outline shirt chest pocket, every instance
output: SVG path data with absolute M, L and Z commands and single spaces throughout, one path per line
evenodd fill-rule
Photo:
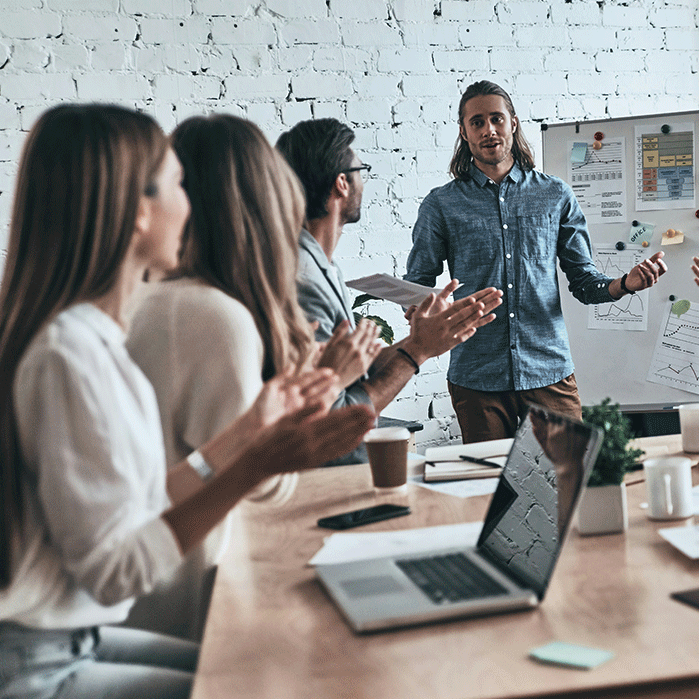
M 517 239 L 520 255 L 530 260 L 555 260 L 557 249 L 558 226 L 551 215 L 543 214 L 526 214 L 517 216 Z

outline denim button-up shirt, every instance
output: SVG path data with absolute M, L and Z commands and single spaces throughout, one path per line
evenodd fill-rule
M 599 273 L 591 258 L 591 245 L 584 216 L 569 186 L 559 179 L 536 171 L 524 171 L 516 164 L 498 186 L 471 163 L 469 180 L 455 180 L 430 192 L 421 204 L 413 233 L 413 247 L 408 259 L 405 279 L 432 287 L 443 270 L 443 260 L 447 261 L 450 274 L 464 284 L 453 295 L 459 299 L 485 287 L 493 286 L 503 290 L 503 304 L 496 311 L 496 320 L 478 330 L 474 336 L 451 351 L 448 380 L 459 386 L 482 391 L 526 390 L 550 385 L 569 375 L 574 369 L 561 307 L 556 266 L 556 258 L 569 281 L 569 289 L 578 300 L 588 305 L 613 301 L 608 290 L 612 278 Z

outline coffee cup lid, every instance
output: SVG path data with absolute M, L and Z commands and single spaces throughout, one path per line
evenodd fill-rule
M 366 442 L 377 442 L 405 440 L 410 439 L 410 433 L 408 429 L 403 427 L 382 427 L 372 429 L 365 435 L 364 440 Z

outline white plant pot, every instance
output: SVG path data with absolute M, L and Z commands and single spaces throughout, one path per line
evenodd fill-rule
M 628 528 L 628 513 L 626 491 L 626 485 L 623 483 L 619 485 L 595 486 L 587 487 L 584 491 L 577 510 L 577 523 L 580 534 L 587 535 L 625 532 Z

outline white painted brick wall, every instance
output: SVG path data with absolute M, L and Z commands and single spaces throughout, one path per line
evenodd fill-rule
M 695 0 L 353 0 L 7 0 L 0 0 L 0 256 L 5 246 L 13 180 L 25 132 L 48 105 L 67 100 L 114 100 L 148 110 L 169 130 L 188 115 L 223 109 L 258 122 L 271 140 L 301 119 L 334 116 L 355 128 L 357 152 L 375 168 L 365 189 L 362 222 L 348 227 L 335 254 L 347 278 L 383 271 L 402 276 L 410 245 L 410 235 L 420 201 L 430 189 L 448 181 L 447 169 L 457 132 L 455 112 L 461 92 L 474 79 L 493 78 L 512 93 L 524 131 L 540 159 L 540 123 L 696 109 L 699 96 L 699 9 Z M 446 389 L 447 356 L 426 363 L 386 412 L 393 416 L 424 421 L 425 429 L 416 435 L 419 448 L 460 436 Z M 399 338 L 408 331 L 400 308 L 380 302 L 369 309 L 391 321 Z

